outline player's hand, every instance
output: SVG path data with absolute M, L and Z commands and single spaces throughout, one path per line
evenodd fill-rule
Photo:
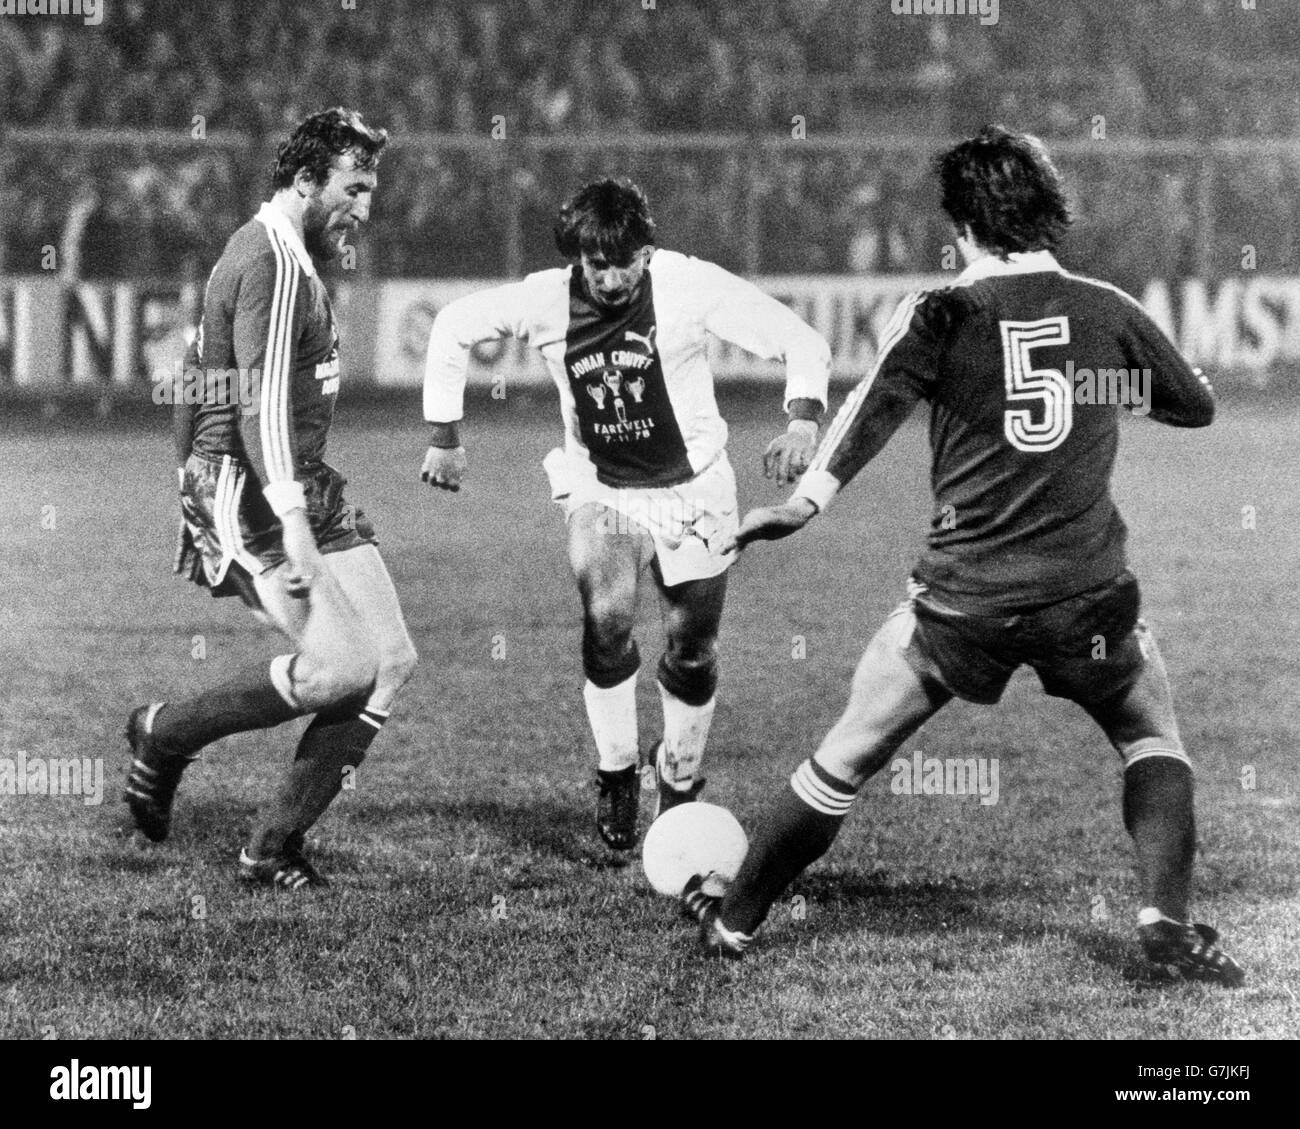
M 736 534 L 721 546 L 721 553 L 737 552 L 753 541 L 781 539 L 801 529 L 817 512 L 817 508 L 809 499 L 795 498 L 778 506 L 756 508 L 745 515 Z
M 467 472 L 467 461 L 464 447 L 446 448 L 430 446 L 421 469 L 421 481 L 441 489 L 455 492 L 459 490 L 461 481 Z
M 790 429 L 772 441 L 764 453 L 764 472 L 766 477 L 775 479 L 779 484 L 788 484 L 793 482 L 806 471 L 817 445 L 818 429 L 817 424 L 810 420 L 796 420 L 791 422 Z
M 292 598 L 303 599 L 309 595 L 316 576 L 324 564 L 310 527 L 305 510 L 295 508 L 282 517 L 283 532 L 282 537 L 286 561 L 283 577 L 287 592 Z

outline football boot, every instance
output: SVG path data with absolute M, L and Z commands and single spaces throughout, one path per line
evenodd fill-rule
M 123 798 L 128 807 L 135 825 L 150 841 L 160 842 L 166 839 L 170 829 L 172 804 L 184 770 L 191 762 L 191 758 L 163 752 L 156 747 L 151 731 L 153 718 L 162 702 L 139 707 L 130 714 L 123 734 L 130 744 L 131 756 Z
M 637 766 L 633 764 L 625 769 L 612 771 L 598 770 L 596 783 L 598 792 L 596 822 L 598 832 L 603 841 L 612 849 L 623 852 L 630 849 L 636 844 L 640 785 Z
M 1171 968 L 1185 979 L 1218 983 L 1230 987 L 1238 987 L 1245 983 L 1245 972 L 1236 962 L 1218 947 L 1219 934 L 1210 926 L 1198 923 L 1181 923 L 1163 919 L 1140 927 L 1138 933 L 1147 959 L 1154 964 Z
M 698 922 L 700 927 L 700 941 L 706 953 L 732 959 L 741 959 L 753 941 L 752 935 L 729 929 L 722 924 L 719 916 L 722 898 L 719 894 L 710 893 L 704 876 L 696 875 L 689 880 L 684 888 L 681 901 L 683 915 Z

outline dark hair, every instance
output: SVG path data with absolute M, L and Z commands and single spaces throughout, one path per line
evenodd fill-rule
M 562 204 L 553 230 L 556 247 L 565 258 L 577 260 L 584 251 L 590 255 L 599 254 L 616 266 L 626 266 L 638 249 L 654 243 L 656 230 L 644 192 L 628 178 L 606 178 L 586 184 Z
M 352 154 L 357 168 L 371 172 L 377 167 L 379 156 L 388 141 L 388 131 L 367 126 L 358 112 L 342 107 L 335 107 L 312 114 L 302 121 L 278 148 L 272 181 L 276 190 L 291 186 L 299 169 L 305 169 L 318 186 L 327 182 L 333 161 L 346 154 Z
M 938 158 L 935 166 L 942 186 L 942 208 L 959 228 L 969 223 L 973 235 L 980 245 L 1004 258 L 1007 253 L 1055 248 L 1072 221 L 1061 177 L 1040 140 L 1028 134 L 1017 134 L 999 125 L 986 126 L 975 136 L 959 143 Z

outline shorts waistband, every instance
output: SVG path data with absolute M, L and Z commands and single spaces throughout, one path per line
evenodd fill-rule
M 193 460 L 210 467 L 220 469 L 228 459 L 233 469 L 247 473 L 251 471 L 249 464 L 239 454 L 191 451 L 187 458 L 187 462 Z M 324 476 L 341 477 L 337 469 L 324 462 L 319 462 L 315 464 L 295 467 L 295 478 L 302 483 Z
M 963 605 L 961 598 L 942 591 L 937 592 L 914 575 L 908 578 L 907 593 L 909 599 L 923 603 L 927 608 L 946 618 L 993 623 L 1019 619 L 1069 601 L 1103 593 L 1107 590 L 1117 588 L 1136 579 L 1131 570 L 1126 567 L 1118 573 L 1104 581 L 1043 603 L 1000 609 Z

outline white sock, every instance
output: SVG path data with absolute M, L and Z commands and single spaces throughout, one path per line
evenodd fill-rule
M 692 706 L 673 695 L 660 682 L 659 687 L 663 706 L 664 722 L 664 740 L 659 753 L 658 770 L 661 778 L 679 791 L 686 791 L 698 776 L 716 704 L 716 695 L 700 706 Z
M 1150 925 L 1162 920 L 1168 921 L 1172 921 L 1176 924 L 1185 924 L 1181 922 L 1177 922 L 1165 915 L 1157 907 L 1144 907 L 1138 911 L 1138 922 L 1139 926 Z
M 637 673 L 622 682 L 610 688 L 599 688 L 589 680 L 585 683 L 583 694 L 590 724 L 597 749 L 599 768 L 604 771 L 620 771 L 638 763 L 639 754 L 636 694 Z

